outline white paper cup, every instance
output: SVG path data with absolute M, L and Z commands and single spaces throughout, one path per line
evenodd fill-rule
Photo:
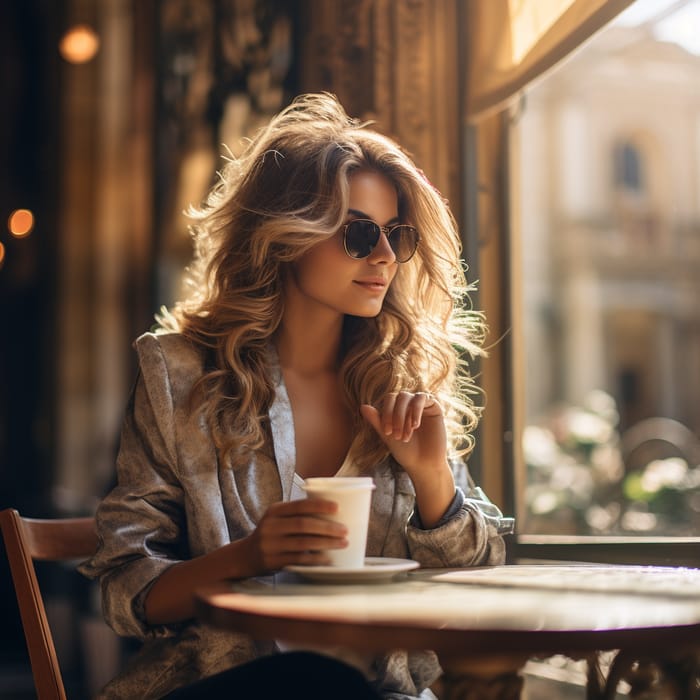
M 364 565 L 372 491 L 375 487 L 372 477 L 316 477 L 306 479 L 303 487 L 308 498 L 322 499 L 336 502 L 338 506 L 336 513 L 325 517 L 331 520 L 341 523 L 347 527 L 348 547 L 341 549 L 330 549 L 326 551 L 332 566 L 347 568 L 362 568 Z

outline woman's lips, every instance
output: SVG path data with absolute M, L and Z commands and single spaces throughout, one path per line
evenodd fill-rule
M 367 279 L 354 280 L 355 283 L 369 291 L 380 292 L 384 291 L 387 286 L 387 281 L 382 278 L 365 278 Z

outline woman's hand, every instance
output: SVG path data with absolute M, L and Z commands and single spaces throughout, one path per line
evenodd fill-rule
M 446 463 L 447 440 L 443 415 L 440 405 L 431 395 L 424 392 L 413 393 L 406 391 L 388 394 L 377 407 L 364 404 L 360 409 L 363 416 L 373 427 L 385 443 L 395 459 L 412 476 L 418 472 L 433 469 L 442 469 Z
M 363 416 L 377 432 L 390 451 L 395 460 L 403 467 L 413 482 L 420 517 L 424 527 L 431 528 L 438 522 L 451 503 L 455 493 L 454 479 L 447 460 L 447 439 L 443 413 L 439 403 L 429 394 L 422 392 L 414 393 L 403 391 L 386 395 L 377 407 L 365 404 L 360 409 Z
M 322 550 L 347 546 L 344 526 L 323 518 L 338 510 L 334 502 L 317 499 L 304 499 L 296 501 L 275 503 L 268 508 L 255 531 L 246 538 L 235 541 L 195 558 L 179 562 L 162 573 L 151 587 L 144 602 L 145 617 L 150 624 L 170 624 L 195 617 L 195 591 L 202 586 L 227 579 L 243 579 L 270 573 L 290 564 L 324 565 L 330 563 Z
M 246 543 L 256 575 L 268 573 L 278 570 L 287 565 L 326 565 L 331 562 L 323 550 L 343 548 L 347 546 L 346 527 L 323 517 L 331 515 L 337 510 L 337 503 L 319 499 L 303 499 L 293 501 L 272 504 L 267 510 L 254 532 L 247 538 Z

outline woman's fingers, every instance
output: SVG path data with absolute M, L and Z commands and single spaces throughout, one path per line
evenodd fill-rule
M 274 503 L 268 507 L 267 513 L 276 517 L 287 517 L 302 514 L 331 514 L 335 513 L 337 509 L 337 505 L 334 501 L 318 498 L 311 499 L 299 499 L 291 501 L 281 502 Z
M 327 536 L 301 535 L 287 535 L 276 540 L 274 550 L 281 553 L 290 553 L 310 551 L 319 551 L 329 549 L 341 549 L 347 546 L 347 541 L 343 538 Z
M 330 500 L 318 498 L 307 498 L 290 501 L 274 503 L 268 507 L 266 515 L 272 517 L 281 519 L 308 516 L 329 516 L 334 514 L 337 510 L 337 503 Z
M 276 503 L 270 506 L 256 529 L 255 537 L 263 567 L 267 571 L 275 570 L 290 564 L 328 564 L 328 558 L 323 550 L 343 548 L 347 546 L 347 530 L 345 526 L 328 518 L 337 510 L 337 503 L 320 499 L 301 499 L 296 501 Z
M 392 436 L 395 440 L 404 441 L 409 438 L 413 428 L 408 425 L 411 421 L 411 405 L 415 396 L 407 391 L 402 391 L 397 394 L 394 406 L 393 417 L 392 421 L 393 427 Z
M 415 393 L 412 403 L 410 415 L 406 418 L 410 421 L 410 430 L 412 431 L 417 429 L 420 427 L 423 415 L 428 399 L 428 394 L 424 392 Z
M 290 536 L 298 534 L 325 537 L 344 537 L 347 532 L 347 528 L 339 523 L 316 516 L 309 515 L 307 516 L 295 516 L 284 518 L 274 518 L 269 521 L 267 529 L 270 536 Z
M 380 409 L 381 422 L 383 433 L 387 437 L 392 435 L 394 431 L 394 411 L 398 395 L 397 393 L 390 393 L 385 396 Z
M 386 437 L 390 436 L 394 439 L 399 441 L 407 439 L 412 431 L 412 417 L 411 404 L 415 395 L 406 391 L 401 392 L 393 393 L 387 395 L 382 402 L 380 410 L 383 432 Z
M 411 478 L 416 477 L 432 465 L 438 465 L 441 470 L 446 464 L 447 437 L 442 409 L 438 401 L 429 393 L 403 391 L 387 395 L 376 407 L 366 404 L 360 407 L 362 415 L 383 440 L 394 458 L 406 471 Z
M 313 536 L 327 538 L 343 538 L 347 533 L 347 528 L 340 523 L 333 521 L 329 517 L 338 510 L 335 502 L 322 499 L 302 499 L 293 501 L 274 504 L 269 508 L 261 523 L 269 537 Z
M 383 400 L 379 409 L 381 432 L 385 437 L 405 442 L 409 441 L 414 431 L 420 427 L 423 416 L 427 408 L 430 415 L 437 415 L 441 413 L 440 409 L 432 395 L 426 392 L 415 392 L 402 391 L 388 394 Z

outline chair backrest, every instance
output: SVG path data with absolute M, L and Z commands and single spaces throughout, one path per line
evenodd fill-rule
M 12 576 L 30 659 L 38 700 L 66 700 L 66 694 L 53 640 L 35 570 L 34 560 L 73 560 L 86 559 L 95 552 L 98 543 L 94 518 L 46 519 L 23 518 L 15 509 L 0 510 L 0 525 Z

